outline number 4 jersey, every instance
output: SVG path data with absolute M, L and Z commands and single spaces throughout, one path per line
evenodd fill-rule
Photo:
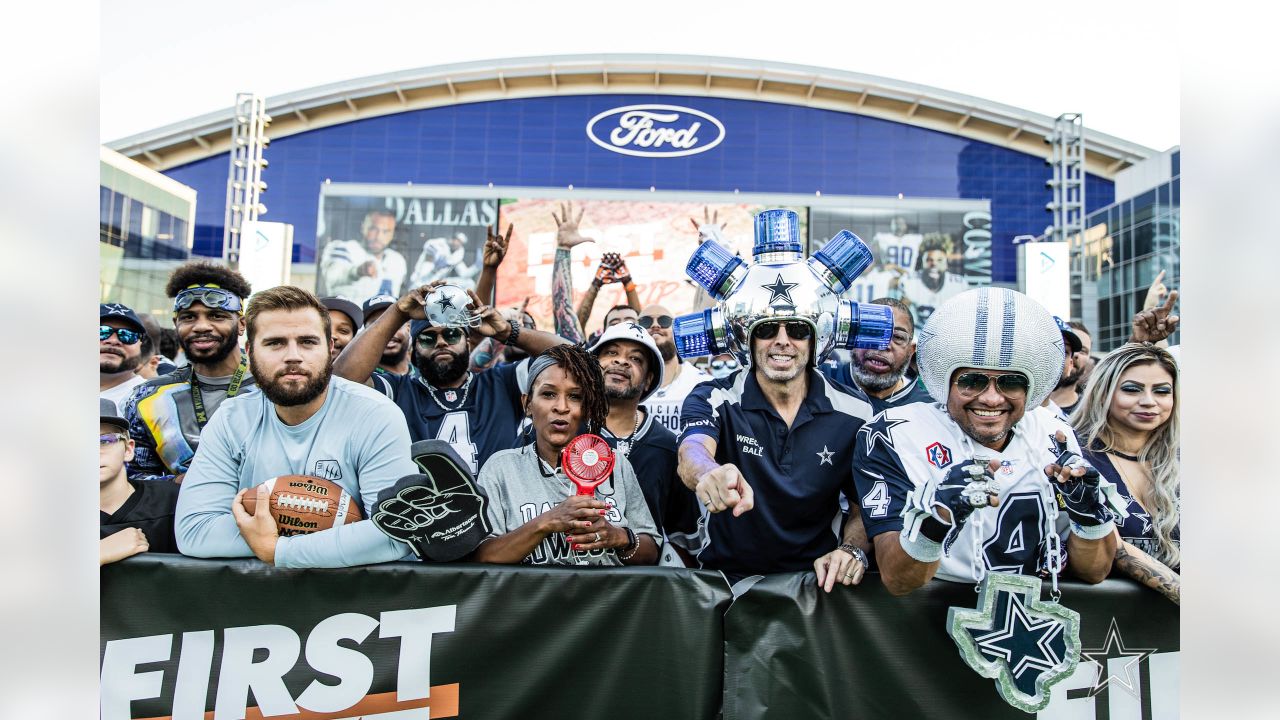
M 941 559 L 938 579 L 975 583 L 989 571 L 1034 575 L 1045 566 L 1044 532 L 1055 501 L 1044 468 L 1056 460 L 1052 437 L 1056 431 L 1063 430 L 1073 451 L 1079 452 L 1078 442 L 1070 427 L 1043 408 L 1030 409 L 1012 430 L 1013 437 L 1001 453 L 977 444 L 949 416 L 944 405 L 937 403 L 919 403 L 887 409 L 862 427 L 857 436 L 854 457 L 854 478 L 868 537 L 903 529 L 901 514 L 908 493 L 932 476 L 942 479 L 952 467 L 973 458 L 999 459 L 1002 467 L 995 474 L 1000 486 L 1000 505 L 976 509 Z M 1061 511 L 1053 525 L 1065 552 L 1069 520 L 1066 513 Z

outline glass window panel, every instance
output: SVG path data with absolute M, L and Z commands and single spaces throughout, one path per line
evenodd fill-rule
M 1133 235 L 1132 239 L 1133 243 L 1133 257 L 1138 258 L 1153 253 L 1153 224 L 1150 222 L 1146 222 L 1134 227 Z

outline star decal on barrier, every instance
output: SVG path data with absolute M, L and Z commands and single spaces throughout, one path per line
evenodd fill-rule
M 819 458 L 819 464 L 820 466 L 824 464 L 829 465 L 833 465 L 832 458 L 834 452 L 829 450 L 828 447 L 824 444 L 823 450 L 816 453 Z
M 1098 694 L 1109 684 L 1121 686 L 1134 697 L 1139 699 L 1139 690 L 1137 686 L 1137 673 L 1141 662 L 1155 652 L 1157 648 L 1126 648 L 1120 635 L 1117 622 L 1113 616 L 1102 649 L 1082 650 L 1082 656 L 1092 663 L 1098 666 L 1098 674 L 1090 691 L 1090 696 Z M 1123 667 L 1124 679 L 1108 671 L 1108 660 L 1114 658 L 1128 658 Z
M 891 429 L 908 421 L 903 419 L 891 419 L 882 414 L 874 418 L 869 422 L 863 425 L 859 432 L 868 433 L 867 452 L 868 456 L 874 450 L 877 440 L 881 440 L 891 449 L 895 449 L 890 434 Z
M 777 275 L 774 283 L 770 285 L 762 285 L 761 288 L 770 291 L 769 305 L 771 305 L 780 300 L 784 300 L 789 305 L 794 305 L 795 303 L 791 296 L 790 291 L 800 283 L 788 283 L 784 281 L 780 273 Z
M 963 659 L 978 674 L 995 680 L 998 693 L 1007 703 L 1026 712 L 1038 712 L 1049 703 L 1051 686 L 1069 676 L 1076 670 L 1080 655 L 1079 632 L 1079 614 L 1054 602 L 1040 601 L 1041 581 L 1033 576 L 994 572 L 986 576 L 981 585 L 977 609 L 953 607 L 948 610 L 947 631 L 955 642 Z

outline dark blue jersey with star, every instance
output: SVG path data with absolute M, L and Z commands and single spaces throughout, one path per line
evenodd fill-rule
M 917 402 L 933 402 L 932 398 L 918 377 L 907 374 L 908 383 L 903 388 L 883 399 L 867 393 L 867 397 L 872 406 L 873 412 L 878 413 L 892 407 L 897 407 Z M 851 362 L 833 363 L 829 361 L 821 364 L 818 368 L 827 378 L 839 384 L 850 388 L 858 387 L 852 375 Z
M 1085 460 L 1115 485 L 1118 493 L 1127 504 L 1128 517 L 1122 520 L 1116 518 L 1116 525 L 1121 539 L 1153 557 L 1157 557 L 1159 548 L 1151 515 L 1137 500 L 1125 484 L 1121 475 L 1115 467 L 1107 453 L 1096 447 L 1083 450 L 1082 454 Z M 1174 527 L 1173 538 L 1176 544 L 1179 540 L 1179 528 Z M 1180 567 L 1170 568 L 1180 573 Z
M 404 375 L 386 374 L 381 376 L 391 391 L 389 395 L 404 413 L 412 441 L 438 439 L 449 443 L 475 473 L 497 451 L 518 447 L 518 430 L 523 413 L 518 375 L 524 371 L 519 362 L 499 365 L 471 376 L 469 390 L 432 388 L 416 372 Z
M 704 567 L 723 571 L 732 578 L 754 574 L 810 570 L 814 560 L 839 545 L 840 517 L 839 495 L 843 493 L 857 512 L 852 479 L 853 438 L 873 412 L 862 392 L 833 384 L 818 372 L 810 370 L 808 391 L 790 428 L 764 396 L 753 372 L 747 367 L 719 380 L 705 382 L 695 387 L 683 404 L 681 441 L 703 434 L 716 442 L 715 462 L 736 465 L 754 492 L 754 508 L 737 518 L 729 511 L 704 515 L 707 536 L 697 557 Z

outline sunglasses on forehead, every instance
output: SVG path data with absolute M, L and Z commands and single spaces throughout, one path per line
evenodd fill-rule
M 788 338 L 795 340 L 807 340 L 811 334 L 811 328 L 807 323 L 800 321 L 788 321 L 786 322 L 768 322 L 757 325 L 752 334 L 755 339 L 770 340 L 777 336 L 779 328 L 785 326 Z
M 647 330 L 651 328 L 655 323 L 661 328 L 666 329 L 671 327 L 673 323 L 673 317 L 669 315 L 652 316 L 642 315 L 637 320 L 638 325 Z
M 439 331 L 432 329 L 424 330 L 417 335 L 416 342 L 420 347 L 431 347 L 436 344 L 438 337 L 443 337 L 446 343 L 451 345 L 456 343 L 464 336 L 465 332 L 460 328 L 444 328 Z
M 193 303 L 200 303 L 211 309 L 217 309 L 238 312 L 242 309 L 241 299 L 233 293 L 219 288 L 203 287 L 183 289 L 176 296 L 174 300 L 174 312 L 190 308 Z
M 994 376 L 976 372 L 958 374 L 955 380 L 955 384 L 964 395 L 978 395 L 986 391 L 990 384 L 994 379 L 998 391 L 1003 395 L 1015 397 L 1025 395 L 1029 390 L 1029 381 L 1027 377 L 1021 374 L 1003 374 Z
M 124 328 L 116 328 L 106 325 L 100 325 L 100 341 L 105 341 L 115 332 L 120 342 L 125 345 L 132 345 L 139 342 L 144 333 L 135 330 Z

